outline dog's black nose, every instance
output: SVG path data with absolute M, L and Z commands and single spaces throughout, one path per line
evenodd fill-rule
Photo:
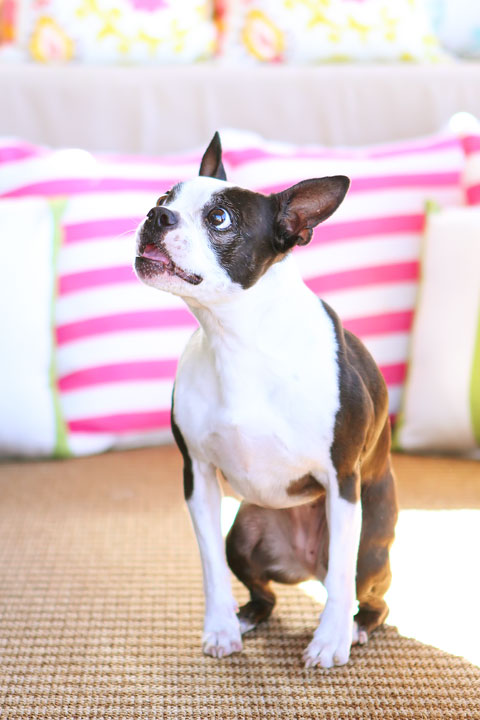
M 178 213 L 162 206 L 151 208 L 147 216 L 147 220 L 149 224 L 153 225 L 154 228 L 159 230 L 165 227 L 173 227 L 177 225 L 179 221 L 179 217 Z

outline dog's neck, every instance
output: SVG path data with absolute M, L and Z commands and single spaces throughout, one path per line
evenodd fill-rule
M 233 294 L 207 306 L 185 298 L 188 306 L 199 322 L 212 348 L 221 350 L 227 348 L 235 351 L 248 350 L 248 348 L 270 348 L 273 353 L 278 347 L 295 341 L 298 326 L 303 324 L 306 308 L 318 303 L 317 299 L 305 285 L 301 278 L 295 260 L 288 256 L 281 261 L 272 265 L 264 275 L 248 290 Z

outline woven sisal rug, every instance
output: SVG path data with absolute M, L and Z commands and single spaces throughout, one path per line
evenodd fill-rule
M 270 621 L 245 638 L 243 653 L 219 661 L 202 656 L 200 649 L 203 603 L 201 571 L 196 543 L 182 496 L 179 457 L 174 449 L 164 448 L 55 463 L 34 463 L 0 465 L 0 718 L 7 720 L 125 720 L 195 718 L 208 720 L 342 718 L 446 718 L 471 720 L 480 717 L 480 669 L 467 661 L 402 636 L 390 625 L 375 633 L 366 647 L 353 649 L 349 665 L 332 670 L 304 669 L 300 657 L 315 627 L 320 607 L 298 588 L 277 586 L 279 602 Z M 245 589 L 235 582 L 235 594 L 240 603 L 247 598 Z M 445 606 L 445 619 L 456 609 Z M 405 460 L 404 472 L 413 472 Z M 412 490 L 406 477 L 406 495 Z M 438 474 L 434 461 L 432 472 Z

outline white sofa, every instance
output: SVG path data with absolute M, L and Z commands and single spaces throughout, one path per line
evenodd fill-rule
M 399 64 L 393 65 L 328 65 L 313 67 L 277 66 L 229 67 L 212 64 L 152 67 L 99 67 L 76 65 L 58 67 L 35 65 L 0 65 L 0 135 L 11 134 L 55 147 L 76 146 L 95 151 L 157 153 L 172 152 L 202 145 L 216 128 L 233 127 L 256 131 L 268 138 L 296 142 L 335 145 L 358 145 L 411 137 L 437 131 L 458 111 L 467 111 L 480 117 L 480 62 L 452 62 L 434 65 Z

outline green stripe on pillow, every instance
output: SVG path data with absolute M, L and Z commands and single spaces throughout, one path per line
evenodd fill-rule
M 477 327 L 471 377 L 470 392 L 470 400 L 473 432 L 478 446 L 480 446 L 480 302 L 479 307 Z
M 55 330 L 56 324 L 56 306 L 58 291 L 58 274 L 57 270 L 59 253 L 63 237 L 62 219 L 67 203 L 67 199 L 56 199 L 51 201 L 50 205 L 53 217 L 54 225 L 54 232 L 52 254 L 53 273 L 54 279 L 52 285 L 51 316 L 51 325 L 52 347 L 50 370 L 50 384 L 52 391 L 55 419 L 56 436 L 55 441 L 55 445 L 53 453 L 55 457 L 68 457 L 72 455 L 68 443 L 68 437 L 67 426 L 61 408 L 60 398 L 57 381 L 57 374 L 56 351 L 57 351 Z

